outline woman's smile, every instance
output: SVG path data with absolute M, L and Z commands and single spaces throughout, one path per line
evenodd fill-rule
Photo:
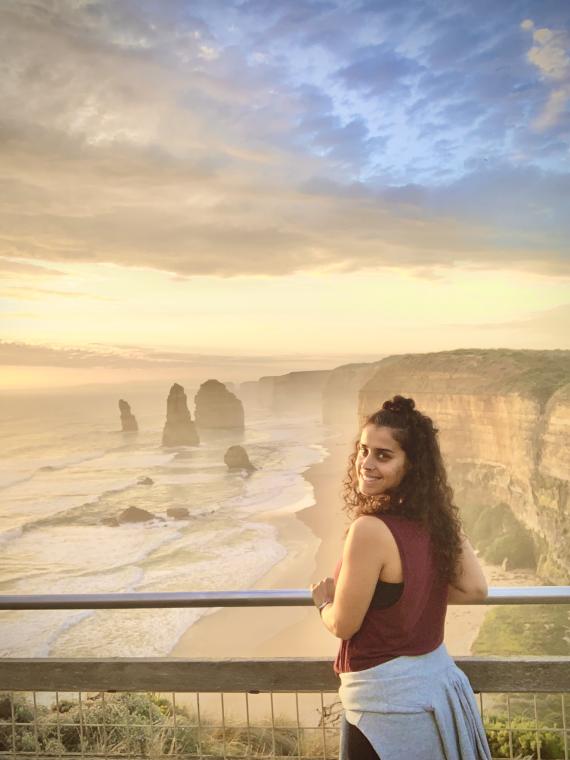
M 387 427 L 380 427 L 373 425 L 367 425 L 362 432 L 355 463 L 355 467 L 358 480 L 358 487 L 361 493 L 366 496 L 380 495 L 397 487 L 403 478 L 408 468 L 408 461 L 404 451 L 393 435 L 393 431 Z

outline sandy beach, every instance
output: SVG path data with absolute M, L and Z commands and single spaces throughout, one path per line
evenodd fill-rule
M 323 442 L 330 453 L 325 460 L 309 468 L 303 475 L 314 488 L 315 504 L 294 514 L 266 514 L 260 517 L 276 527 L 280 541 L 287 549 L 288 555 L 255 585 L 256 589 L 308 588 L 309 584 L 332 573 L 342 550 L 343 536 L 348 523 L 342 508 L 341 491 L 347 460 L 351 446 L 350 434 L 339 433 Z M 204 618 L 185 632 L 171 652 L 171 656 L 188 658 L 273 657 L 334 657 L 339 642 L 325 629 L 314 607 L 285 607 L 281 608 L 229 608 L 218 610 Z M 490 606 L 454 606 L 448 609 L 444 642 L 453 656 L 468 656 Z M 499 567 L 484 565 L 489 585 L 533 585 L 537 581 L 532 573 L 504 571 Z
M 314 488 L 316 504 L 293 514 L 264 514 L 263 519 L 276 527 L 280 541 L 287 549 L 287 556 L 254 585 L 254 589 L 308 588 L 310 583 L 332 573 L 341 552 L 346 519 L 341 509 L 341 485 L 348 452 L 346 440 L 335 438 L 323 442 L 330 453 L 325 460 L 309 468 L 304 475 Z M 335 656 L 338 642 L 322 625 L 314 607 L 285 607 L 281 608 L 228 608 L 219 610 L 199 621 L 182 636 L 170 654 L 174 657 L 270 657 Z

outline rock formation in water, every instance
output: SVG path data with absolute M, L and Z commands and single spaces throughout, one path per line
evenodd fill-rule
M 413 397 L 418 408 L 433 418 L 440 431 L 441 445 L 457 503 L 462 510 L 507 506 L 515 517 L 534 537 L 540 577 L 556 583 L 567 583 L 570 577 L 570 395 L 570 351 L 520 351 L 499 349 L 495 350 L 462 350 L 429 354 L 393 356 L 381 361 L 373 377 L 366 382 L 359 394 L 359 416 L 361 420 L 379 408 L 384 401 L 396 394 Z
M 142 476 L 138 478 L 137 483 L 140 485 L 152 485 L 155 483 L 154 482 L 150 477 L 146 476 Z
M 192 420 L 187 404 L 187 397 L 182 386 L 176 383 L 171 387 L 167 401 L 167 416 L 162 438 L 162 444 L 169 447 L 185 445 L 191 446 L 195 446 L 199 445 L 199 438 L 195 424 Z
M 227 429 L 233 429 L 244 430 L 244 412 L 242 402 L 220 382 L 214 379 L 210 379 L 202 384 L 195 397 L 195 410 L 196 424 L 199 429 L 214 429 L 218 430 Z
M 224 456 L 224 461 L 230 470 L 245 470 L 249 472 L 252 472 L 256 470 L 255 466 L 250 461 L 247 453 L 243 446 L 235 445 L 230 447 L 229 447 Z
M 117 518 L 119 523 L 134 523 L 145 522 L 156 519 L 162 519 L 151 513 L 146 510 L 133 506 L 131 506 L 121 512 Z
M 183 507 L 172 507 L 168 508 L 166 513 L 168 517 L 175 519 L 181 519 L 179 520 L 187 519 L 190 517 L 188 508 Z
M 123 432 L 134 432 L 138 431 L 138 425 L 135 416 L 132 414 L 130 406 L 124 399 L 120 399 L 118 403 L 120 412 L 121 422 Z

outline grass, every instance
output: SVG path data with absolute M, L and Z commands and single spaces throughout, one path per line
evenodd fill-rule
M 487 613 L 473 647 L 473 654 L 481 656 L 487 655 L 506 656 L 541 655 L 546 656 L 570 656 L 570 605 L 548 605 L 514 606 L 507 605 L 493 608 Z

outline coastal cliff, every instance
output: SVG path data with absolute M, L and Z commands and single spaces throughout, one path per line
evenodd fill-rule
M 271 409 L 279 414 L 286 413 L 319 413 L 322 403 L 323 391 L 331 370 L 317 370 L 293 372 L 279 376 L 264 376 L 258 381 L 259 387 L 259 400 L 262 405 Z
M 570 442 L 570 351 L 516 351 L 500 350 L 464 350 L 388 357 L 379 363 L 373 376 L 364 384 L 359 393 L 358 414 L 361 421 L 381 406 L 383 401 L 396 394 L 413 397 L 418 408 L 433 418 L 439 428 L 441 444 L 457 503 L 465 510 L 506 505 L 518 521 L 532 533 L 537 556 L 537 569 L 540 576 L 555 583 L 566 583 L 570 577 L 570 519 L 569 506 Z
M 381 362 L 348 364 L 340 366 L 331 371 L 328 376 L 322 392 L 322 419 L 325 424 L 351 426 L 356 434 L 357 422 L 356 412 L 360 390 L 375 373 L 380 363 Z

